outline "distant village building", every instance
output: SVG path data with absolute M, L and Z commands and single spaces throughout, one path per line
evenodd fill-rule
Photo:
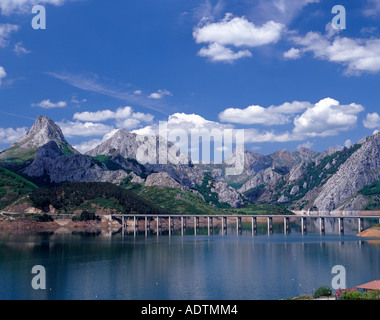
M 374 281 L 360 285 L 355 288 L 360 289 L 361 289 L 367 292 L 368 291 L 376 291 L 374 290 L 380 291 L 380 280 L 376 280 Z

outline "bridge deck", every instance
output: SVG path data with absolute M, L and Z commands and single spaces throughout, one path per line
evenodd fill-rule
M 144 231 L 147 236 L 151 231 L 151 222 L 154 221 L 157 236 L 161 234 L 163 229 L 162 219 L 168 222 L 166 228 L 170 235 L 174 233 L 175 221 L 180 220 L 180 225 L 181 235 L 186 234 L 187 223 L 188 219 L 194 221 L 190 223 L 194 229 L 194 235 L 197 235 L 199 231 L 199 222 L 201 218 L 207 219 L 207 223 L 208 235 L 213 234 L 214 218 L 221 221 L 223 235 L 227 234 L 228 220 L 236 220 L 236 234 L 241 234 L 242 228 L 242 220 L 251 220 L 253 235 L 257 233 L 257 222 L 258 218 L 263 218 L 267 220 L 268 234 L 273 234 L 273 219 L 283 219 L 284 227 L 284 233 L 290 233 L 290 220 L 300 219 L 302 225 L 301 227 L 302 233 L 307 233 L 307 220 L 315 219 L 319 219 L 319 229 L 321 234 L 325 234 L 326 228 L 325 219 L 337 219 L 339 224 L 338 229 L 340 234 L 344 234 L 344 220 L 349 219 L 353 219 L 357 220 L 358 228 L 358 232 L 362 232 L 364 219 L 380 219 L 380 216 L 361 216 L 357 215 L 353 216 L 323 215 L 140 215 L 130 214 L 126 215 L 120 214 L 110 215 L 115 218 L 121 218 L 123 236 L 128 226 L 132 226 L 128 222 L 133 219 L 132 227 L 134 235 L 139 234 L 139 221 L 145 220 Z

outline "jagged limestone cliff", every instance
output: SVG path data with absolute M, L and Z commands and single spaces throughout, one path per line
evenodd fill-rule
M 0 160 L 7 161 L 26 161 L 32 159 L 35 155 L 38 148 L 51 141 L 55 141 L 61 151 L 65 154 L 79 154 L 66 140 L 59 126 L 56 125 L 52 120 L 45 116 L 39 116 L 29 131 L 6 150 L 0 153 Z

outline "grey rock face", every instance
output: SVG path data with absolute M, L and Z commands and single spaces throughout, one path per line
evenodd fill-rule
M 243 193 L 251 189 L 264 185 L 270 184 L 276 181 L 283 176 L 275 171 L 274 172 L 274 168 L 269 168 L 265 170 L 260 172 L 250 180 L 243 185 L 238 191 L 241 193 Z
M 159 172 L 161 173 L 154 173 L 148 176 L 145 183 L 146 186 L 164 186 L 174 188 L 181 188 L 181 184 L 172 178 L 171 177 L 168 173 L 164 172 Z
M 254 175 L 263 170 L 271 166 L 273 162 L 269 157 L 251 152 L 242 146 L 238 146 L 232 153 L 230 157 L 225 160 L 226 165 L 234 165 L 237 161 L 244 164 L 244 172 L 242 175 L 246 176 L 250 176 Z M 244 159 L 235 160 L 242 157 L 244 157 Z
M 289 181 L 295 181 L 301 178 L 306 172 L 307 164 L 305 163 L 300 163 L 291 169 L 289 176 Z
M 244 203 L 239 193 L 233 188 L 226 183 L 224 182 L 212 180 L 211 185 L 211 192 L 217 193 L 219 202 L 229 204 L 231 207 L 236 208 L 240 207 L 244 205 Z
M 274 165 L 279 167 L 283 166 L 288 168 L 289 171 L 294 167 L 301 163 L 307 163 L 313 161 L 318 155 L 318 153 L 309 149 L 303 147 L 299 147 L 296 151 L 292 152 L 286 149 L 278 151 L 274 153 L 269 156 L 273 161 Z
M 139 176 L 132 172 L 130 175 L 132 176 L 131 182 L 134 183 L 140 183 L 140 184 L 145 182 L 146 181 Z
M 284 203 L 289 201 L 289 198 L 284 195 L 283 195 L 278 199 L 278 203 Z
M 299 186 L 295 186 L 291 189 L 290 194 L 292 195 L 296 195 L 299 191 L 300 190 Z
M 320 154 L 315 160 L 316 165 L 318 165 L 322 159 L 326 157 L 327 156 L 329 156 L 341 150 L 335 147 L 329 147 L 326 151 Z
M 362 145 L 345 163 L 341 165 L 338 171 L 326 182 L 314 203 L 317 208 L 322 211 L 331 211 L 336 209 L 342 205 L 353 196 L 361 189 L 365 186 L 380 180 L 380 134 L 376 134 L 376 135 L 365 138 Z
M 93 149 L 87 152 L 86 154 L 94 157 L 95 156 L 102 155 L 109 156 L 120 155 L 124 158 L 131 158 L 135 159 L 137 150 L 141 143 L 137 143 L 137 135 L 128 131 L 124 129 L 120 129 L 109 139 L 99 145 Z
M 108 170 L 104 165 L 99 166 L 91 157 L 83 155 L 64 155 L 55 141 L 51 141 L 38 149 L 35 160 L 25 169 L 23 173 L 31 177 L 45 177 L 49 179 L 51 183 L 72 182 L 89 182 L 93 181 L 119 183 L 127 176 L 126 172 L 122 170 L 112 171 Z
M 343 214 L 346 215 L 356 215 L 368 204 L 368 200 L 362 195 L 358 195 L 348 201 L 342 208 L 338 208 L 338 210 L 341 209 L 343 209 Z

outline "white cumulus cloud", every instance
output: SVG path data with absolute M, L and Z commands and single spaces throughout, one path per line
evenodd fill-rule
M 320 101 L 313 106 L 307 109 L 302 115 L 298 116 L 294 119 L 294 127 L 293 134 L 309 137 L 323 137 L 336 135 L 341 131 L 346 131 L 356 125 L 358 118 L 358 114 L 364 110 L 364 107 L 358 104 L 353 103 L 348 105 L 340 105 L 339 101 L 329 98 L 327 98 Z
M 292 48 L 291 49 L 284 53 L 283 55 L 285 59 L 294 60 L 299 59 L 301 57 L 302 53 L 300 49 Z
M 342 105 L 336 100 L 329 98 L 325 98 L 315 104 L 308 102 L 303 102 L 295 101 L 291 103 L 285 103 L 279 106 L 272 106 L 265 108 L 258 106 L 251 106 L 245 109 L 227 109 L 219 114 L 219 119 L 223 122 L 247 125 L 259 124 L 265 126 L 282 125 L 286 124 L 293 125 L 290 129 L 284 132 L 277 132 L 273 129 L 269 130 L 259 130 L 255 128 L 251 128 L 245 129 L 246 142 L 262 143 L 263 142 L 279 142 L 300 141 L 315 137 L 326 137 L 336 135 L 343 131 L 349 130 L 357 124 L 358 118 L 358 114 L 365 110 L 362 105 L 354 103 L 347 105 Z
M 2 79 L 3 79 L 7 76 L 7 72 L 6 74 L 4 67 L 0 66 L 0 85 L 1 87 Z
M 169 91 L 165 89 L 166 90 L 161 90 L 161 89 L 156 92 L 151 93 L 148 97 L 148 98 L 153 99 L 161 99 L 165 96 L 172 96 L 173 94 Z
M 220 113 L 219 116 L 220 121 L 225 122 L 243 124 L 281 125 L 291 122 L 291 118 L 289 115 L 298 113 L 303 111 L 312 105 L 308 102 L 295 101 L 291 103 L 285 103 L 279 106 L 271 106 L 267 108 L 262 107 L 257 105 L 253 105 L 248 107 L 244 109 L 232 108 L 227 109 Z
M 295 36 L 291 38 L 292 42 L 301 47 L 298 49 L 300 53 L 311 52 L 316 59 L 324 60 L 342 65 L 346 67 L 345 72 L 348 75 L 355 75 L 363 73 L 363 72 L 374 73 L 380 72 L 380 38 L 354 38 L 342 37 L 338 35 L 333 36 L 330 34 L 323 35 L 317 32 L 309 32 L 304 36 Z
M 11 128 L 0 128 L 0 144 L 6 144 L 13 143 L 16 141 L 21 137 L 26 134 L 27 130 L 28 129 L 24 127 L 22 128 L 15 128 L 17 129 Z
M 364 127 L 370 129 L 376 129 L 380 128 L 380 117 L 378 113 L 374 112 L 375 113 L 371 113 L 367 114 L 366 118 L 363 122 Z
M 69 121 L 63 121 L 57 123 L 62 130 L 63 134 L 68 138 L 73 137 L 90 137 L 103 136 L 108 133 L 115 129 L 113 126 L 111 126 L 99 123 L 88 122 L 84 122 L 75 121 L 77 122 Z
M 198 53 L 199 56 L 208 58 L 213 62 L 228 62 L 230 63 L 236 60 L 246 57 L 252 57 L 252 53 L 248 50 L 243 50 L 236 52 L 235 52 L 229 48 L 223 46 L 218 43 L 212 43 L 207 47 L 205 47 L 201 49 Z
M 6 47 L 8 44 L 8 40 L 12 32 L 15 32 L 20 29 L 18 25 L 8 24 L 0 24 L 0 47 Z
M 278 106 L 272 106 L 265 108 L 258 106 L 252 106 L 245 109 L 225 109 L 219 116 L 220 122 L 208 120 L 201 116 L 196 114 L 175 113 L 169 117 L 166 123 L 167 133 L 175 137 L 177 132 L 186 132 L 191 135 L 192 130 L 204 130 L 210 133 L 214 130 L 224 132 L 224 130 L 234 130 L 238 129 L 232 124 L 248 125 L 257 124 L 268 126 L 287 124 L 288 126 L 287 130 L 281 131 L 270 129 L 260 129 L 253 127 L 244 129 L 245 143 L 254 143 L 279 142 L 283 143 L 294 141 L 307 141 L 299 146 L 311 147 L 312 143 L 307 140 L 311 138 L 321 137 L 322 138 L 337 135 L 341 132 L 352 129 L 357 123 L 359 113 L 364 111 L 364 107 L 358 104 L 354 103 L 347 105 L 342 105 L 339 101 L 329 98 L 325 98 L 316 103 L 295 101 L 284 103 Z M 138 134 L 147 135 L 159 133 L 159 124 L 152 124 L 138 130 L 132 131 Z
M 63 108 L 67 106 L 67 103 L 64 101 L 53 102 L 49 99 L 45 99 L 47 100 L 42 100 L 41 102 L 32 104 L 33 107 L 38 107 L 46 109 Z
M 272 43 L 278 42 L 285 28 L 283 24 L 272 21 L 267 22 L 261 26 L 257 26 L 251 22 L 245 17 L 234 17 L 228 12 L 223 19 L 217 22 L 208 22 L 195 28 L 193 32 L 193 36 L 197 44 L 209 44 L 201 49 L 198 54 L 201 56 L 208 57 L 212 61 L 218 61 L 231 62 L 237 59 L 253 56 L 248 49 L 243 50 L 233 51 L 230 47 L 240 48 L 243 47 L 250 48 L 257 47 Z
M 23 55 L 28 54 L 32 51 L 26 49 L 23 45 L 23 43 L 21 42 L 19 42 L 15 44 L 14 51 L 16 54 L 16 55 L 20 56 Z
M 119 108 L 115 111 L 109 110 L 110 109 L 95 111 L 97 112 L 87 112 L 89 111 L 74 114 L 73 119 L 75 120 L 93 122 L 103 122 L 109 120 L 116 120 L 116 126 L 120 128 L 130 129 L 129 130 L 138 128 L 143 122 L 148 123 L 152 122 L 154 119 L 154 115 L 138 112 L 134 112 L 133 108 L 127 106 L 125 107 Z
M 56 6 L 63 5 L 68 0 L 0 0 L 0 6 L 1 14 L 5 15 L 9 15 L 15 13 L 30 13 L 33 6 L 38 4 L 41 5 L 51 4 Z

